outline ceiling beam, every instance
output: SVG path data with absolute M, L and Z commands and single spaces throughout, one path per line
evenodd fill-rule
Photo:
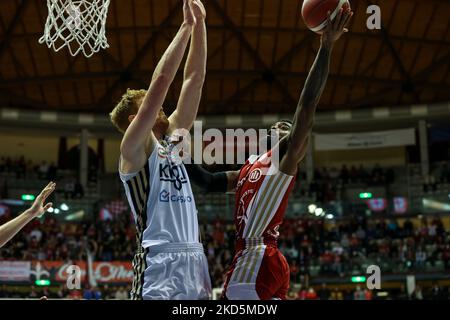
M 233 104 L 238 101 L 238 99 L 249 92 L 249 90 L 253 90 L 262 78 L 263 74 L 259 71 L 255 70 L 256 71 L 251 71 L 254 75 L 254 79 L 250 83 L 236 91 L 235 94 L 219 104 L 221 104 L 218 107 L 225 105 L 229 105 Z M 303 48 L 311 41 L 312 37 L 309 33 L 308 35 L 303 38 L 287 52 L 274 64 L 273 68 L 274 72 L 280 69 L 283 65 L 291 60 L 295 54 L 299 52 L 299 50 Z M 234 71 L 231 72 L 230 75 L 243 75 L 242 70 L 238 71 L 240 72 Z M 208 69 L 207 76 L 211 76 L 213 71 Z M 221 74 L 224 75 L 227 71 L 222 69 Z M 281 74 L 278 71 L 277 76 Z
M 113 93 L 125 82 L 129 79 L 132 71 L 136 68 L 143 58 L 149 51 L 154 45 L 158 39 L 161 35 L 164 28 L 168 26 L 172 21 L 181 11 L 182 7 L 182 3 L 178 3 L 169 13 L 167 17 L 162 21 L 158 28 L 150 37 L 135 56 L 130 62 L 123 70 L 120 74 L 119 78 L 106 90 L 104 95 L 100 98 L 99 103 L 100 105 L 104 105 L 111 101 L 111 98 L 113 98 Z
M 108 71 L 106 72 L 87 72 L 68 75 L 64 74 L 44 76 L 27 77 L 16 79 L 4 79 L 0 80 L 0 87 L 4 87 L 29 84 L 62 82 L 63 81 L 70 81 L 87 79 L 105 79 L 120 76 L 120 71 Z M 332 74 L 328 76 L 330 80 L 342 81 L 346 83 L 365 82 L 369 81 L 374 84 L 385 85 L 391 85 L 402 86 L 403 80 L 397 80 L 381 78 L 377 78 L 363 75 L 348 75 Z M 231 69 L 227 70 L 217 69 L 208 69 L 207 78 L 223 78 L 228 77 L 233 78 L 237 77 L 250 78 L 258 78 L 259 81 L 265 74 L 260 70 L 251 70 Z M 277 71 L 276 76 L 284 79 L 304 79 L 308 76 L 308 72 Z M 448 88 L 450 84 L 443 83 L 429 82 L 424 81 L 423 78 L 416 78 L 415 83 L 419 86 L 430 86 L 438 88 Z M 151 73 L 151 70 L 134 71 L 135 77 L 143 77 Z M 183 71 L 178 71 L 179 76 Z
M 291 27 L 282 27 L 278 28 L 274 27 L 260 27 L 262 28 L 251 26 L 238 26 L 241 31 L 245 33 L 249 32 L 276 33 L 285 33 L 310 34 L 311 30 Z M 450 46 L 450 43 L 439 40 L 405 36 L 407 37 L 389 34 L 391 41 L 409 43 L 413 44 L 442 46 Z M 159 26 L 137 26 L 136 28 L 132 27 L 113 27 L 108 27 L 108 32 L 119 32 L 122 34 L 138 34 L 149 35 L 159 30 Z M 371 33 L 355 32 L 350 30 L 347 36 L 352 38 L 369 39 L 367 40 L 375 39 L 379 39 L 379 35 L 376 33 Z M 43 34 L 35 32 L 28 33 L 15 33 L 11 35 L 11 39 L 34 39 L 38 38 Z M 208 31 L 212 32 L 221 31 L 225 31 L 227 28 L 222 25 L 208 25 Z M 180 27 L 176 25 L 166 26 L 167 31 L 172 32 Z
M 436 69 L 446 65 L 450 60 L 450 52 L 446 53 L 440 58 L 413 76 L 414 82 L 420 85 L 426 84 L 425 79 L 427 79 L 429 75 L 433 73 Z M 364 98 L 351 101 L 348 104 L 349 107 L 356 107 L 365 105 L 370 102 L 375 104 L 387 94 L 399 89 L 398 85 L 392 86 L 393 85 L 383 87 L 380 91 L 376 92 L 365 97 Z M 437 86 L 437 84 L 431 84 L 431 86 Z M 445 83 L 441 85 L 448 87 Z
M 218 15 L 221 17 L 225 25 L 230 29 L 247 51 L 251 54 L 255 61 L 261 68 L 267 76 L 265 77 L 268 81 L 273 83 L 279 90 L 283 95 L 287 102 L 291 104 L 296 104 L 296 99 L 292 97 L 286 87 L 273 73 L 270 66 L 265 63 L 259 54 L 253 47 L 239 28 L 237 27 L 229 16 L 220 5 L 217 1 L 212 1 L 208 4 L 213 7 Z
M 420 103 L 421 101 L 420 97 L 414 86 L 414 82 L 411 76 L 406 69 L 399 55 L 392 42 L 389 34 L 385 27 L 381 25 L 380 33 L 389 50 L 389 51 L 394 59 L 396 65 L 405 81 L 405 85 L 408 89 L 409 93 L 413 94 L 415 99 L 417 103 Z M 370 0 L 366 0 L 368 5 L 374 5 Z
M 0 43 L 0 60 L 1 60 L 3 53 L 4 55 L 5 49 L 9 46 L 9 42 L 14 31 L 27 7 L 31 1 L 27 0 L 21 0 L 17 9 L 12 19 L 3 36 L 3 38 L 1 42 Z
M 31 99 L 27 97 L 22 94 L 17 94 L 6 89 L 0 88 L 0 103 L 9 107 L 23 107 L 33 109 L 46 110 L 51 109 L 50 106 L 43 102 L 38 100 Z

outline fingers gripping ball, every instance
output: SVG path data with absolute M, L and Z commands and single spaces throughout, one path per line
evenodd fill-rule
M 330 17 L 333 21 L 341 8 L 346 9 L 350 8 L 350 4 L 348 0 L 304 0 L 302 8 L 302 15 L 306 25 L 311 30 L 315 32 L 320 34 L 322 30 L 326 27 L 327 23 L 327 13 L 329 10 L 331 14 Z

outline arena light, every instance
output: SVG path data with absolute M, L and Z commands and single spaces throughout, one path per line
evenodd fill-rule
M 388 292 L 386 291 L 380 291 L 379 293 L 378 291 L 376 295 L 380 297 L 386 297 L 388 296 Z
M 65 217 L 65 220 L 68 221 L 80 220 L 84 217 L 85 213 L 85 211 L 83 210 L 81 210 L 74 213 L 70 214 Z
M 56 208 L 54 210 L 54 214 L 59 214 L 60 213 L 60 209 Z
M 309 213 L 313 214 L 315 211 L 317 207 L 315 204 L 310 204 L 308 207 L 308 209 Z
M 355 276 L 351 277 L 351 282 L 354 283 L 362 283 L 366 281 L 366 277 L 364 276 Z
M 322 216 L 324 212 L 322 208 L 319 208 L 315 209 L 315 214 L 318 218 L 318 216 Z
M 22 200 L 25 201 L 33 201 L 35 200 L 35 196 L 30 194 L 22 194 L 21 197 Z
M 36 280 L 35 283 L 36 286 L 49 286 L 51 285 L 51 281 L 47 279 L 44 279 L 40 280 Z
M 50 207 L 47 211 L 47 212 L 52 213 L 54 212 L 54 208 L 52 207 Z
M 68 211 L 69 210 L 69 206 L 66 204 L 64 203 L 60 205 L 60 209 L 63 211 Z
M 334 217 L 334 215 L 332 214 L 327 214 L 326 217 L 326 219 L 332 220 Z
M 444 202 L 423 198 L 422 201 L 424 208 L 428 209 L 432 209 L 442 211 L 450 211 L 450 204 Z
M 363 192 L 359 194 L 359 198 L 362 199 L 371 199 L 373 197 L 372 193 L 368 192 Z

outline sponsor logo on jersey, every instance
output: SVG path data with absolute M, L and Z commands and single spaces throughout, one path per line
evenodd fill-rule
M 160 163 L 159 166 L 159 171 L 160 181 L 164 181 L 171 182 L 176 190 L 180 191 L 182 189 L 182 185 L 188 182 L 187 177 L 185 171 L 183 170 L 183 166 L 179 166 L 173 165 L 169 162 L 165 163 Z
M 158 147 L 158 156 L 163 159 L 167 158 L 167 151 L 162 147 Z
M 261 170 L 258 168 L 256 169 L 254 169 L 249 175 L 249 180 L 251 183 L 255 183 L 256 182 L 261 178 L 262 174 Z
M 168 191 L 166 190 L 162 190 L 159 196 L 159 198 L 160 202 L 164 202 L 166 203 L 173 202 L 184 203 L 188 203 L 192 202 L 192 197 L 188 195 L 188 196 L 178 194 L 172 194 Z

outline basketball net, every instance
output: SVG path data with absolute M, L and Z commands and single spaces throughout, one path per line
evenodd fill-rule
M 49 48 L 53 48 L 57 52 L 67 46 L 72 56 L 75 56 L 81 52 L 88 58 L 90 57 L 101 49 L 105 49 L 109 47 L 105 33 L 105 28 L 108 9 L 111 0 L 47 0 L 48 14 L 45 26 L 44 35 L 39 39 L 39 43 L 46 43 Z

